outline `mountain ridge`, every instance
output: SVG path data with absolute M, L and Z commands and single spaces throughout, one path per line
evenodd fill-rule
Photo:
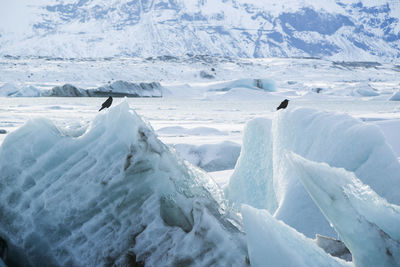
M 28 19 L 22 32 L 15 34 L 0 26 L 0 55 L 71 57 L 97 57 L 118 56 L 141 57 L 170 55 L 179 56 L 188 54 L 252 58 L 275 57 L 314 57 L 345 60 L 397 61 L 400 57 L 400 3 L 393 0 L 379 1 L 372 0 L 360 2 L 355 0 L 319 1 L 314 0 L 302 1 L 286 0 L 282 2 L 274 0 L 266 4 L 251 0 L 221 0 L 212 2 L 205 0 L 160 0 L 144 1 L 114 0 L 106 3 L 101 0 L 74 0 L 50 2 L 46 0 L 35 0 L 25 7 Z

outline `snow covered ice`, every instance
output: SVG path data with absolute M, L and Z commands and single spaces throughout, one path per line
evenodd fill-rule
M 242 150 L 234 171 L 230 179 L 228 188 L 226 189 L 227 197 L 236 203 L 245 203 L 257 208 L 263 208 L 273 212 L 277 207 L 273 186 L 272 151 L 271 128 L 271 120 L 264 118 L 257 118 L 248 122 L 244 130 Z
M 0 266 L 235 266 L 359 266 L 399 266 L 400 144 L 400 0 L 301 0 L 244 0 L 188 1 L 166 0 L 141 1 L 121 0 L 26 0 L 2 2 L 0 10 Z M 99 113 L 100 105 L 110 96 L 114 97 L 113 105 Z M 277 111 L 277 107 L 285 98 L 291 101 L 286 109 Z M 3 237 L 9 249 L 7 253 L 2 252 Z
M 335 167 L 341 167 L 355 173 L 358 178 L 391 203 L 400 204 L 400 195 L 397 187 L 400 183 L 400 165 L 392 149 L 386 141 L 382 132 L 376 125 L 364 123 L 345 114 L 338 114 L 304 108 L 294 108 L 279 112 L 272 124 L 273 156 L 273 183 L 278 207 L 274 214 L 275 217 L 282 220 L 307 236 L 312 237 L 318 234 L 335 237 L 336 233 L 330 226 L 311 199 L 301 183 L 297 174 L 288 164 L 286 157 L 287 151 L 292 151 L 308 159 L 320 162 L 325 162 Z
M 207 174 L 179 158 L 158 140 L 152 129 L 130 110 L 127 102 L 123 102 L 94 119 L 85 133 L 78 137 L 65 136 L 51 121 L 44 119 L 34 119 L 7 136 L 0 149 L 0 170 L 2 177 L 0 184 L 0 236 L 5 238 L 10 248 L 9 257 L 18 264 L 38 266 L 89 266 L 113 264 L 126 266 L 136 261 L 151 266 L 193 265 L 246 266 L 247 250 L 243 235 L 234 216 L 226 208 L 221 191 Z
M 269 212 L 265 210 L 259 210 L 243 204 L 242 211 L 251 265 L 256 267 L 261 266 L 300 266 L 304 267 L 333 266 L 353 266 L 344 261 L 333 257 L 326 253 L 311 240 L 287 225 L 271 216 Z
M 333 226 L 352 253 L 353 261 L 356 266 L 400 266 L 400 206 L 391 204 L 377 194 L 368 186 L 364 184 L 356 177 L 354 173 L 349 172 L 342 168 L 335 168 L 330 166 L 325 163 L 318 163 L 307 160 L 293 153 L 288 155 L 288 159 L 299 175 L 301 181 L 315 202 Z

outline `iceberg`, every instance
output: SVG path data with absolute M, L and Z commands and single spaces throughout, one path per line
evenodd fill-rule
M 58 86 L 54 87 L 50 90 L 48 92 L 44 92 L 43 96 L 63 97 L 85 97 L 89 96 L 86 90 L 79 88 L 76 87 L 70 84 L 65 84 L 62 86 Z
M 247 249 L 239 219 L 227 206 L 223 198 L 223 192 L 206 173 L 180 158 L 158 139 L 152 128 L 148 125 L 124 102 L 98 115 L 82 135 L 70 136 L 46 119 L 40 118 L 28 121 L 25 125 L 7 135 L 0 149 L 0 235 L 9 245 L 7 261 L 26 266 L 101 266 L 106 265 L 125 266 L 139 264 L 150 266 L 247 266 Z
M 70 84 L 66 84 L 62 86 L 57 86 L 48 91 L 42 93 L 43 96 L 70 97 L 103 97 L 107 96 L 122 97 L 126 96 L 129 97 L 162 97 L 163 88 L 158 82 L 144 83 L 135 83 L 124 81 L 116 81 L 111 84 L 105 85 L 97 88 L 91 89 L 82 89 Z
M 242 212 L 248 247 L 251 266 L 257 267 L 268 266 L 280 267 L 293 266 L 299 267 L 340 266 L 353 266 L 352 264 L 331 256 L 315 244 L 313 241 L 282 222 L 276 219 L 265 210 L 260 210 L 246 205 L 242 205 Z
M 272 123 L 273 161 L 273 184 L 278 208 L 273 215 L 309 237 L 313 237 L 317 234 L 332 237 L 337 237 L 335 232 L 309 196 L 300 181 L 299 176 L 288 162 L 286 156 L 287 151 L 292 151 L 307 159 L 319 162 L 325 162 L 334 167 L 340 167 L 352 172 L 364 183 L 368 185 L 375 191 L 390 202 L 396 204 L 400 204 L 400 195 L 397 188 L 400 184 L 400 165 L 392 149 L 387 143 L 383 134 L 377 125 L 367 124 L 348 115 L 319 111 L 307 108 L 291 108 L 278 112 Z
M 353 257 L 353 261 L 356 266 L 400 266 L 400 206 L 391 204 L 372 190 L 372 188 L 365 184 L 352 172 L 347 171 L 342 168 L 334 168 L 325 163 L 318 163 L 303 158 L 293 153 L 287 155 L 288 160 L 298 174 L 302 183 L 322 212 L 333 226 L 351 252 Z M 394 187 L 398 189 L 398 186 L 389 183 L 388 187 Z
M 243 135 L 243 143 L 241 152 L 233 173 L 230 179 L 228 188 L 226 190 L 227 197 L 234 203 L 239 204 L 241 203 L 250 205 L 257 208 L 264 208 L 273 213 L 277 207 L 277 205 L 273 186 L 272 151 L 271 128 L 271 120 L 266 118 L 257 118 L 247 122 Z
M 143 83 L 135 83 L 124 81 L 116 81 L 111 84 L 100 87 L 96 89 L 92 89 L 88 90 L 89 96 L 100 97 L 107 96 L 111 95 L 117 97 L 125 96 L 134 97 L 162 97 L 162 87 L 159 82 Z

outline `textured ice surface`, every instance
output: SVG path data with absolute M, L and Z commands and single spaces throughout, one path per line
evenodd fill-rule
M 268 266 L 282 267 L 291 266 L 315 267 L 326 266 L 353 266 L 337 258 L 332 257 L 319 247 L 311 240 L 287 225 L 271 216 L 267 210 L 259 210 L 243 204 L 242 209 L 243 219 L 245 228 L 251 266 L 257 267 Z
M 351 252 L 356 266 L 400 266 L 400 206 L 391 204 L 377 194 L 368 186 L 364 184 L 351 172 L 346 171 L 342 168 L 334 168 L 325 163 L 318 163 L 307 160 L 293 153 L 289 153 L 288 158 L 297 173 L 304 186 L 323 213 L 333 226 Z M 388 183 L 386 187 L 393 187 L 398 189 L 398 184 Z
M 316 236 L 315 243 L 320 247 L 326 252 L 333 256 L 338 257 L 347 261 L 352 261 L 352 257 L 350 251 L 342 241 L 336 239 L 323 236 L 317 234 Z
M 397 187 L 400 183 L 400 165 L 392 149 L 386 142 L 381 130 L 375 125 L 364 123 L 348 115 L 332 113 L 305 108 L 289 108 L 278 113 L 272 124 L 274 188 L 278 203 L 279 204 L 274 216 L 295 228 L 309 237 L 314 237 L 317 233 L 335 238 L 336 234 L 309 196 L 300 181 L 298 175 L 288 163 L 285 155 L 287 151 L 292 151 L 308 159 L 320 162 L 326 162 L 332 166 L 345 168 L 346 170 L 354 172 L 361 181 L 369 186 L 380 195 L 393 203 L 400 203 L 400 195 Z
M 257 118 L 248 122 L 244 130 L 243 137 L 243 141 L 241 153 L 230 181 L 227 190 L 227 195 L 230 200 L 236 203 L 242 203 L 250 205 L 257 208 L 263 208 L 273 212 L 276 208 L 276 198 L 274 194 L 272 175 L 273 174 L 272 165 L 272 151 L 271 128 L 271 120 L 266 118 Z
M 89 96 L 85 89 L 78 88 L 70 84 L 65 84 L 62 86 L 56 86 L 52 88 L 52 89 L 48 91 L 43 93 L 44 96 L 65 97 L 80 97 Z
M 4 237 L 12 249 L 8 257 L 21 264 L 41 266 L 72 266 L 128 265 L 138 261 L 145 262 L 146 266 L 196 265 L 201 266 L 215 265 L 220 266 L 246 265 L 247 250 L 242 234 L 225 208 L 221 191 L 205 173 L 180 159 L 158 140 L 152 129 L 130 110 L 126 101 L 95 117 L 85 133 L 78 137 L 68 136 L 47 119 L 35 119 L 28 122 L 22 127 L 8 135 L 0 148 L 0 236 Z

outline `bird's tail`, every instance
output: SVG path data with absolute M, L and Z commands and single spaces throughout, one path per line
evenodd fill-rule
M 103 105 L 99 110 L 99 112 L 105 108 Z

